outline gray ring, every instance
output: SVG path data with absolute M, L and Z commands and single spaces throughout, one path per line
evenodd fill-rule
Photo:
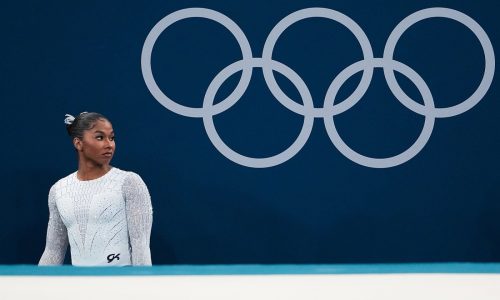
M 207 114 L 203 116 L 203 121 L 205 129 L 209 138 L 218 151 L 227 158 L 236 163 L 245 166 L 255 168 L 265 168 L 275 166 L 285 162 L 293 157 L 300 151 L 307 141 L 311 133 L 314 122 L 314 116 L 304 116 L 304 122 L 299 135 L 292 145 L 282 152 L 273 156 L 264 158 L 254 158 L 242 155 L 229 148 L 222 140 L 216 131 L 212 115 Z M 303 100 L 305 107 L 310 108 L 314 107 L 312 97 L 306 85 L 297 73 L 285 65 L 276 61 L 268 61 L 261 58 L 253 58 L 248 61 L 238 61 L 223 69 L 213 80 L 210 84 L 204 97 L 203 108 L 208 108 L 212 107 L 215 95 L 221 86 L 230 76 L 248 66 L 263 68 L 264 64 L 287 77 L 295 86 L 298 90 Z
M 442 118 L 450 117 L 458 115 L 470 109 L 480 102 L 488 90 L 492 82 L 495 69 L 495 59 L 493 47 L 487 34 L 478 23 L 468 16 L 458 11 L 452 9 L 436 7 L 420 10 L 410 15 L 404 19 L 397 25 L 388 38 L 384 51 L 384 59 L 389 60 L 393 59 L 395 47 L 401 36 L 409 27 L 422 20 L 435 17 L 439 17 L 451 19 L 460 22 L 472 31 L 476 36 L 481 44 L 484 52 L 485 62 L 485 68 L 482 80 L 475 92 L 469 98 L 458 104 L 450 107 L 440 108 L 431 108 L 423 105 L 413 100 L 402 90 L 397 81 L 392 69 L 384 69 L 384 74 L 389 87 L 398 100 L 409 109 L 419 114 L 427 116 L 431 115 Z
M 434 115 L 425 115 L 425 122 L 421 134 L 411 147 L 400 154 L 386 158 L 373 158 L 362 155 L 351 149 L 342 139 L 336 130 L 333 118 L 324 118 L 325 127 L 330 138 L 335 147 L 347 158 L 356 163 L 367 167 L 376 168 L 387 168 L 396 166 L 404 163 L 416 156 L 424 147 L 428 141 L 432 133 L 435 119 Z M 370 64 L 375 67 L 394 69 L 407 77 L 415 84 L 422 96 L 426 107 L 434 108 L 432 95 L 424 80 L 411 68 L 404 64 L 393 60 L 389 61 L 382 58 L 374 58 Z M 325 97 L 325 107 L 335 104 L 334 103 L 336 94 L 343 83 L 350 77 L 363 69 L 365 62 L 361 61 L 348 67 L 341 72 L 336 79 L 337 81 L 331 84 L 336 88 L 332 92 L 332 97 Z
M 189 117 L 202 117 L 207 114 L 213 115 L 222 112 L 230 107 L 239 100 L 244 93 L 249 84 L 252 73 L 252 68 L 248 66 L 243 65 L 242 72 L 242 76 L 236 88 L 227 98 L 207 110 L 200 108 L 194 108 L 181 105 L 164 94 L 158 86 L 154 78 L 151 67 L 151 58 L 153 47 L 161 33 L 168 27 L 174 23 L 184 19 L 196 17 L 209 19 L 219 23 L 228 29 L 235 37 L 241 49 L 243 61 L 253 58 L 250 45 L 245 35 L 236 23 L 226 16 L 216 11 L 203 8 L 188 8 L 173 12 L 162 19 L 151 30 L 146 39 L 142 50 L 141 59 L 141 63 L 142 73 L 146 84 L 149 90 L 156 100 L 166 108 L 175 113 Z
M 473 19 L 458 11 L 445 8 L 431 8 L 422 10 L 412 14 L 401 21 L 392 32 L 387 41 L 383 58 L 373 58 L 373 51 L 366 35 L 357 23 L 342 13 L 324 8 L 308 8 L 297 11 L 282 19 L 273 29 L 266 40 L 261 58 L 253 58 L 248 40 L 236 23 L 219 12 L 202 8 L 189 8 L 174 12 L 159 21 L 148 34 L 142 50 L 141 59 L 141 68 L 147 87 L 158 102 L 171 111 L 184 116 L 193 117 L 202 117 L 205 128 L 209 138 L 220 153 L 234 162 L 247 167 L 262 168 L 276 166 L 290 159 L 300 151 L 310 136 L 314 123 L 314 118 L 324 118 L 325 128 L 335 147 L 345 156 L 354 162 L 364 166 L 375 168 L 387 168 L 399 165 L 411 159 L 423 149 L 431 136 L 436 117 L 451 117 L 465 112 L 480 102 L 490 87 L 494 76 L 495 60 L 492 44 L 484 30 Z M 409 27 L 422 20 L 434 17 L 442 17 L 456 20 L 470 29 L 480 41 L 485 55 L 485 68 L 482 80 L 475 92 L 463 102 L 454 106 L 445 108 L 435 108 L 432 95 L 425 81 L 410 67 L 393 59 L 395 46 L 403 34 Z M 155 42 L 167 27 L 180 20 L 194 17 L 206 18 L 217 22 L 227 28 L 235 37 L 242 52 L 242 59 L 226 67 L 215 76 L 206 91 L 202 108 L 194 108 L 181 105 L 167 97 L 156 84 L 151 70 L 151 56 Z M 407 108 L 425 117 L 425 122 L 421 133 L 413 145 L 400 154 L 387 158 L 373 158 L 364 156 L 354 151 L 345 144 L 336 130 L 333 117 L 353 107 L 365 94 L 373 77 L 374 68 L 383 68 L 387 83 L 394 96 Z M 311 94 L 306 85 L 299 75 L 286 65 L 272 59 L 274 47 L 279 37 L 288 27 L 301 20 L 313 17 L 320 17 L 337 21 L 346 27 L 354 34 L 361 46 L 364 59 L 353 64 L 340 72 L 330 85 L 325 96 L 323 107 L 315 109 Z M 254 66 L 263 69 L 264 78 L 271 92 L 281 104 L 291 111 L 304 116 L 304 123 L 297 139 L 284 151 L 271 157 L 255 158 L 244 156 L 232 150 L 222 141 L 215 128 L 213 116 L 225 111 L 234 105 L 244 94 L 250 82 Z M 424 105 L 414 101 L 404 93 L 395 78 L 394 70 L 398 71 L 414 83 L 423 97 Z M 302 105 L 289 98 L 278 85 L 274 77 L 273 70 L 281 73 L 293 83 L 301 95 Z M 242 71 L 242 75 L 236 88 L 226 99 L 214 105 L 214 99 L 218 90 L 227 79 L 238 71 Z M 353 75 L 363 70 L 362 78 L 352 95 L 342 102 L 335 104 L 335 98 L 342 85 Z
M 364 56 L 364 60 L 368 61 L 373 58 L 373 52 L 367 36 L 357 23 L 347 16 L 337 11 L 325 8 L 307 8 L 295 12 L 285 17 L 273 28 L 266 40 L 263 50 L 262 58 L 267 61 L 273 61 L 272 56 L 275 44 L 280 36 L 288 27 L 301 20 L 314 17 L 318 17 L 325 18 L 336 21 L 343 25 L 352 32 L 360 44 Z M 265 65 L 263 67 L 263 72 L 265 80 L 268 85 L 271 92 L 280 103 L 290 110 L 296 113 L 304 116 L 325 117 L 333 116 L 337 111 L 344 111 L 355 105 L 364 95 L 370 84 L 373 73 L 373 68 L 368 64 L 363 67 L 363 74 L 359 84 L 353 93 L 345 100 L 333 107 L 325 108 L 309 108 L 299 104 L 291 99 L 281 90 L 274 77 L 272 70 Z

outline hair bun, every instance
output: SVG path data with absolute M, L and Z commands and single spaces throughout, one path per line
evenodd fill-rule
M 65 116 L 66 118 L 64 119 L 64 123 L 67 125 L 72 125 L 75 119 L 75 117 L 69 114 L 66 114 Z

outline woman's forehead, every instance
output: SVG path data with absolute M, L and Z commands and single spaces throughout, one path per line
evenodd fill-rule
M 111 123 L 107 120 L 104 120 L 100 119 L 95 122 L 94 125 L 89 131 L 94 132 L 100 131 L 105 132 L 113 132 L 113 128 Z

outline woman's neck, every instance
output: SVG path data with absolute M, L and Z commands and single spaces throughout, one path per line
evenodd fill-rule
M 109 172 L 112 167 L 109 164 L 105 165 L 99 165 L 94 163 L 88 162 L 84 162 L 80 161 L 77 173 L 77 177 L 78 179 L 83 181 L 96 179 L 103 176 L 104 175 L 108 172 Z

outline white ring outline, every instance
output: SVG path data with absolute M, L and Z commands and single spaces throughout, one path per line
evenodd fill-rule
M 203 8 L 188 8 L 173 12 L 162 19 L 152 28 L 146 39 L 142 50 L 141 59 L 141 67 L 143 76 L 146 84 L 149 90 L 156 100 L 166 108 L 171 111 L 187 117 L 202 117 L 205 115 L 211 115 L 223 112 L 237 102 L 244 93 L 249 84 L 252 74 L 252 67 L 244 66 L 240 80 L 234 91 L 225 99 L 207 110 L 200 108 L 190 107 L 182 105 L 174 101 L 164 94 L 157 84 L 152 73 L 151 62 L 152 50 L 159 36 L 170 26 L 178 21 L 189 18 L 205 18 L 216 22 L 220 24 L 230 31 L 236 39 L 240 47 L 242 54 L 242 60 L 245 61 L 252 58 L 252 51 L 248 40 L 243 32 L 235 22 L 226 16 L 216 11 Z
M 360 26 L 353 20 L 344 14 L 331 9 L 317 7 L 302 9 L 290 14 L 284 18 L 273 28 L 268 36 L 264 45 L 262 55 L 263 59 L 269 61 L 273 60 L 272 56 L 275 45 L 282 33 L 289 27 L 295 23 L 302 20 L 316 17 L 329 19 L 337 22 L 341 24 L 351 31 L 358 41 L 361 47 L 364 59 L 368 61 L 373 58 L 373 51 L 368 38 Z M 335 106 L 327 108 L 307 108 L 290 99 L 281 89 L 277 83 L 272 71 L 266 66 L 263 67 L 264 78 L 270 89 L 273 95 L 283 106 L 296 113 L 304 116 L 308 115 L 312 115 L 319 118 L 325 117 L 329 117 L 347 110 L 356 104 L 362 98 L 369 86 L 373 75 L 373 70 L 368 63 L 365 68 L 360 82 L 353 93 L 346 99 Z
M 483 49 L 485 60 L 485 68 L 482 80 L 478 87 L 470 97 L 456 105 L 450 107 L 436 108 L 431 109 L 411 99 L 402 89 L 399 85 L 392 69 L 384 69 L 384 75 L 391 91 L 402 104 L 412 111 L 421 115 L 433 115 L 439 118 L 443 118 L 455 116 L 465 112 L 473 107 L 482 100 L 491 85 L 494 76 L 495 66 L 495 60 L 493 47 L 487 34 L 478 23 L 468 16 L 456 10 L 438 7 L 420 10 L 410 15 L 401 21 L 394 29 L 391 33 L 386 43 L 383 56 L 386 60 L 393 60 L 394 51 L 397 43 L 406 30 L 418 22 L 430 18 L 438 17 L 451 19 L 463 24 L 466 27 L 473 32 L 478 39 Z
M 406 162 L 418 154 L 424 147 L 427 143 L 432 133 L 434 125 L 435 117 L 431 115 L 425 115 L 425 121 L 421 133 L 415 142 L 405 151 L 397 155 L 386 158 L 374 158 L 365 156 L 358 153 L 349 147 L 343 140 L 336 129 L 333 118 L 324 118 L 324 122 L 326 130 L 334 146 L 346 157 L 357 164 L 373 168 L 387 168 L 396 166 Z M 424 80 L 412 69 L 406 65 L 400 62 L 392 60 L 388 61 L 383 58 L 374 58 L 370 63 L 376 68 L 388 68 L 395 69 L 408 78 L 414 83 L 421 94 L 425 105 L 433 108 L 434 104 L 432 95 Z M 331 86 L 337 87 L 332 90 L 332 97 L 325 97 L 325 107 L 329 106 L 334 104 L 336 94 L 344 82 L 353 75 L 363 69 L 364 61 L 359 61 L 344 69 L 337 77 Z
M 256 158 L 245 156 L 236 152 L 227 146 L 222 140 L 217 132 L 211 115 L 204 115 L 203 120 L 204 126 L 208 136 L 212 143 L 220 153 L 234 162 L 244 166 L 256 168 L 265 168 L 278 165 L 290 159 L 298 153 L 308 140 L 313 128 L 314 120 L 314 116 L 304 116 L 304 120 L 302 128 L 296 140 L 285 150 L 278 154 L 264 158 Z M 302 98 L 305 107 L 312 108 L 313 104 L 312 97 L 305 83 L 296 72 L 287 66 L 277 61 L 270 61 L 259 58 L 254 58 L 248 62 L 238 61 L 225 68 L 213 79 L 208 88 L 204 98 L 203 107 L 209 107 L 213 104 L 214 98 L 218 90 L 225 80 L 235 73 L 241 70 L 246 64 L 250 63 L 252 67 L 258 67 L 262 68 L 266 64 L 275 70 L 284 75 L 294 84 Z

